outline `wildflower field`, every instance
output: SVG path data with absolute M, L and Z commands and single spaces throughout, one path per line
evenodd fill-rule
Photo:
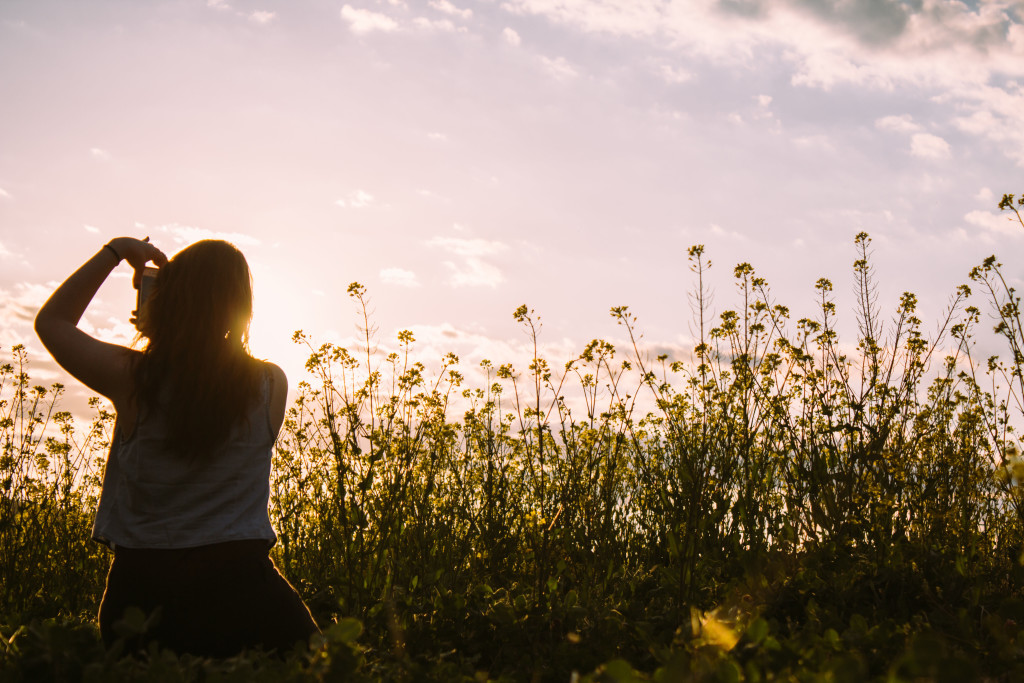
M 74 680 L 803 681 L 1024 680 L 1024 467 L 1017 430 L 1024 406 L 1024 336 L 1018 298 L 994 256 L 975 268 L 929 339 L 908 292 L 891 311 L 877 304 L 866 234 L 855 239 L 856 310 L 837 311 L 828 279 L 817 281 L 818 310 L 797 320 L 747 263 L 736 266 L 737 303 L 711 319 L 705 283 L 708 262 L 701 246 L 690 249 L 696 341 L 690 360 L 648 356 L 628 308 L 611 309 L 627 345 L 593 340 L 572 359 L 533 358 L 525 368 L 478 360 L 485 381 L 471 387 L 455 356 L 419 361 L 411 332 L 399 333 L 393 354 L 376 353 L 365 289 L 354 282 L 347 293 L 360 305 L 364 344 L 348 350 L 295 335 L 310 350 L 307 371 L 277 443 L 271 485 L 271 515 L 279 536 L 273 559 L 309 605 L 325 636 L 311 651 L 278 659 L 256 651 L 225 662 L 178 657 L 155 646 L 141 659 L 124 659 L 103 650 L 94 621 L 110 556 L 89 537 L 113 416 L 99 399 L 89 425 L 60 410 L 61 387 L 34 387 L 26 351 L 16 346 L 0 370 L 0 681 Z M 1006 351 L 1001 357 L 975 358 L 975 338 L 996 334 Z M 513 313 L 539 350 L 537 315 L 524 305 Z M 840 315 L 856 316 L 857 339 L 840 340 L 835 324 Z M 120 624 L 126 635 L 145 630 L 148 616 L 138 613 Z M 1016 213 L 1012 194 L 1000 206 Z

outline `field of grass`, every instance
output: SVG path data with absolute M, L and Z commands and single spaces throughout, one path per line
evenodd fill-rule
M 113 417 L 97 400 L 93 422 L 85 427 L 59 408 L 60 387 L 33 387 L 22 347 L 0 370 L 0 680 L 509 680 L 513 681 L 1020 680 L 1024 677 L 1023 465 L 1014 424 L 1020 423 L 1024 382 L 1024 339 L 1016 296 L 993 257 L 971 273 L 973 289 L 959 288 L 935 339 L 923 336 L 913 294 L 904 294 L 893 314 L 875 302 L 867 235 L 856 237 L 857 340 L 839 340 L 830 281 L 817 282 L 818 311 L 795 321 L 748 264 L 735 267 L 739 304 L 708 321 L 704 280 L 708 263 L 701 247 L 690 249 L 698 339 L 691 362 L 647 356 L 628 308 L 611 310 L 629 343 L 620 348 L 594 339 L 574 359 L 533 358 L 523 369 L 482 360 L 480 385 L 470 387 L 451 354 L 431 373 L 415 357 L 413 336 L 402 331 L 393 354 L 376 353 L 364 288 L 354 283 L 348 291 L 364 312 L 362 349 L 343 349 L 295 334 L 295 342 L 309 346 L 308 370 L 276 447 L 270 511 L 280 539 L 272 555 L 326 631 L 312 652 L 279 659 L 253 652 L 227 662 L 179 658 L 156 647 L 139 660 L 104 652 L 93 623 L 110 554 L 88 538 Z M 975 334 L 990 334 L 990 311 L 1009 350 L 1006 358 L 972 358 Z M 537 342 L 537 316 L 524 305 L 513 314 Z M 122 623 L 126 635 L 146 629 L 145 614 Z

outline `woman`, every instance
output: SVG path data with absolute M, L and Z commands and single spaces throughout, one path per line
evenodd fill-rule
M 230 656 L 250 646 L 287 651 L 319 631 L 300 597 L 274 567 L 267 553 L 277 539 L 267 514 L 271 452 L 284 416 L 288 381 L 279 366 L 253 359 L 246 348 L 252 309 L 251 276 L 244 256 L 228 242 L 209 240 L 190 245 L 170 260 L 147 240 L 121 237 L 106 244 L 59 287 L 39 311 L 35 323 L 37 334 L 57 362 L 72 375 L 113 402 L 117 418 L 92 537 L 115 551 L 99 613 L 101 634 L 108 647 L 117 637 L 114 626 L 131 606 L 156 615 L 145 635 L 178 652 L 207 656 Z M 133 267 L 135 288 L 148 261 L 159 266 L 152 293 L 137 313 L 144 346 L 141 351 L 97 340 L 78 327 L 78 322 L 103 281 L 123 259 Z

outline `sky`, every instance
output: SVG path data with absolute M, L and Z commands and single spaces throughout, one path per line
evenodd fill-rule
M 303 375 L 304 350 L 290 341 L 298 328 L 316 340 L 353 345 L 359 319 L 345 288 L 355 280 L 366 286 L 381 348 L 392 348 L 398 330 L 413 330 L 416 353 L 426 362 L 453 350 L 467 370 L 483 360 L 519 362 L 529 341 L 511 314 L 523 302 L 542 316 L 542 348 L 557 368 L 593 338 L 624 339 L 608 309 L 625 304 L 637 315 L 646 346 L 683 358 L 693 343 L 687 247 L 703 243 L 712 265 L 713 312 L 737 306 L 732 266 L 749 261 L 796 318 L 814 316 L 814 281 L 831 278 L 841 316 L 852 326 L 854 238 L 861 230 L 871 234 L 880 305 L 890 316 L 902 291 L 917 292 L 927 334 L 972 266 L 996 253 L 1016 284 L 1024 231 L 996 208 L 1003 193 L 1024 191 L 1024 1 L 885 0 L 93 0 L 3 0 L 0 11 L 0 353 L 21 342 L 29 347 L 36 382 L 65 381 L 30 329 L 36 310 L 58 283 L 113 236 L 148 236 L 169 255 L 203 237 L 229 239 L 247 254 L 254 276 L 253 353 L 283 365 L 294 385 Z M 123 264 L 101 289 L 82 323 L 105 340 L 130 343 L 131 270 Z M 68 381 L 71 404 L 78 405 L 87 392 Z

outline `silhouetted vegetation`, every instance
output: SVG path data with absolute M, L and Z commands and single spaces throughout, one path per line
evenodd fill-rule
M 0 582 L 0 680 L 194 678 L 473 680 L 639 680 L 911 680 L 1018 679 L 1024 675 L 1023 462 L 1015 429 L 1024 411 L 1024 334 L 1017 295 L 993 256 L 969 274 L 976 292 L 960 286 L 932 339 L 923 334 L 913 294 L 905 293 L 890 316 L 877 303 L 866 233 L 855 238 L 856 340 L 841 340 L 830 280 L 817 281 L 818 309 L 796 320 L 748 263 L 734 268 L 738 305 L 710 319 L 704 248 L 691 248 L 694 347 L 690 358 L 649 357 L 628 308 L 612 308 L 626 345 L 594 339 L 575 359 L 555 365 L 539 353 L 540 318 L 524 305 L 513 314 L 533 340 L 534 356 L 524 369 L 482 360 L 479 385 L 470 386 L 451 353 L 431 372 L 415 358 L 413 334 L 401 331 L 393 353 L 377 352 L 364 287 L 354 283 L 348 291 L 359 307 L 364 340 L 357 350 L 317 344 L 300 332 L 294 340 L 309 347 L 307 371 L 276 448 L 271 511 L 280 539 L 272 555 L 326 629 L 323 647 L 281 661 L 257 652 L 223 662 L 178 658 L 155 648 L 139 661 L 104 652 L 92 621 L 103 587 L 108 552 L 88 539 L 112 418 L 99 401 L 92 424 L 82 429 L 56 404 L 62 389 L 31 386 L 23 347 L 0 370 Z M 976 359 L 975 334 L 988 334 L 990 310 L 1010 355 Z M 146 629 L 146 616 L 138 613 L 121 625 L 127 634 Z M 999 205 L 1017 212 L 1012 194 Z

